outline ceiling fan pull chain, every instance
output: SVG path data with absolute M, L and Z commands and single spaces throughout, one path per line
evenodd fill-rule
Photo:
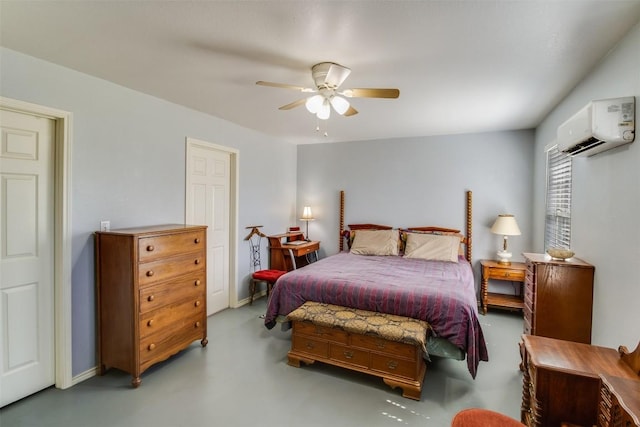
M 328 131 L 326 128 L 328 127 L 328 123 L 326 120 L 322 120 L 323 126 L 324 127 L 325 127 L 323 134 L 324 137 L 328 137 Z M 322 132 L 321 126 L 320 125 L 321 121 L 316 116 L 316 126 L 315 130 L 319 133 Z

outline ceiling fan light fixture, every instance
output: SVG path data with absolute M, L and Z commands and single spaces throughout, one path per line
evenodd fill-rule
M 338 114 L 343 115 L 344 115 L 349 108 L 350 106 L 349 102 L 345 99 L 339 96 L 331 96 L 330 101 L 331 105 Z
M 310 113 L 314 114 L 318 113 L 323 104 L 324 100 L 325 102 L 325 97 L 321 95 L 317 94 L 306 99 L 305 106 Z
M 323 120 L 327 120 L 330 116 L 330 111 L 331 109 L 330 105 L 329 100 L 325 98 L 320 108 L 317 113 L 317 118 Z

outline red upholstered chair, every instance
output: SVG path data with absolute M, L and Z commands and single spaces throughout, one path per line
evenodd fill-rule
M 259 270 L 254 272 L 250 280 L 250 305 L 252 304 L 257 285 L 257 283 L 261 282 L 265 282 L 267 285 L 267 298 L 279 277 L 286 273 L 286 271 L 278 270 L 266 269 L 268 270 Z
M 252 304 L 257 287 L 257 284 L 263 282 L 267 284 L 267 297 L 268 297 L 273 287 L 280 276 L 284 275 L 288 271 L 261 268 L 261 243 L 262 237 L 267 237 L 258 229 L 262 226 L 249 226 L 251 231 L 245 239 L 249 241 L 251 254 L 251 265 L 254 270 L 251 276 L 250 283 L 250 306 Z
M 457 413 L 452 420 L 451 427 L 521 427 L 523 424 L 514 419 L 496 412 L 484 409 L 472 408 L 463 410 Z

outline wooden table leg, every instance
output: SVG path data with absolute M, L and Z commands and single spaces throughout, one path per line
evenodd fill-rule
M 488 276 L 487 272 L 485 272 L 483 267 L 482 279 L 481 284 L 481 298 L 482 304 L 483 314 L 487 314 L 487 308 L 488 286 Z

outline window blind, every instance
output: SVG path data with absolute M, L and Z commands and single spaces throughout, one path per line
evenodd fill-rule
M 572 166 L 571 157 L 557 150 L 557 145 L 554 145 L 546 151 L 547 165 L 546 205 L 545 228 L 545 250 L 551 248 L 559 248 L 570 249 L 571 237 L 571 201 L 572 179 Z

